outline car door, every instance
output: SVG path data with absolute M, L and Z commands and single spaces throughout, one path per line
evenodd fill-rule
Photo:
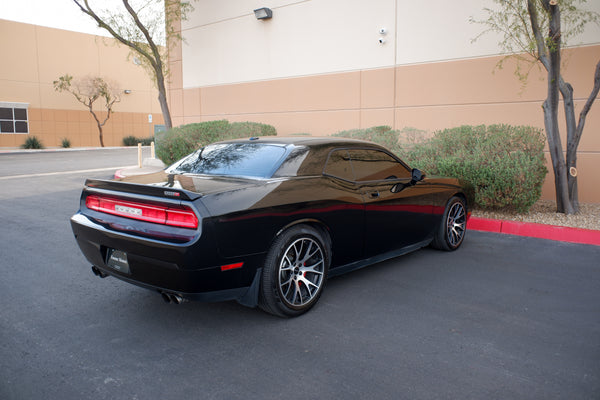
M 433 214 L 430 191 L 426 184 L 420 183 L 412 184 L 412 171 L 404 164 L 388 153 L 377 149 L 348 149 L 356 182 L 363 197 L 365 205 L 365 244 L 364 248 L 365 256 L 369 257 L 406 247 L 424 240 L 430 235 L 435 224 L 436 218 Z

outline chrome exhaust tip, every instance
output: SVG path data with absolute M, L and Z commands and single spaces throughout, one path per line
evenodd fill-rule
M 182 304 L 186 301 L 184 298 L 176 294 L 169 293 L 165 292 L 160 292 L 161 296 L 166 303 Z
M 108 274 L 104 272 L 97 267 L 96 266 L 92 266 L 92 272 L 93 272 L 95 276 L 97 276 L 101 278 L 105 278 L 109 275 Z

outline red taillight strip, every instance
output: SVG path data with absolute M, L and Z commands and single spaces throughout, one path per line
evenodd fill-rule
M 154 223 L 186 228 L 196 229 L 198 226 L 198 219 L 193 211 L 188 206 L 182 206 L 182 208 L 174 208 L 164 205 L 156 205 L 125 200 L 111 197 L 107 197 L 96 195 L 89 195 L 86 199 L 86 207 L 96 211 L 128 218 Z

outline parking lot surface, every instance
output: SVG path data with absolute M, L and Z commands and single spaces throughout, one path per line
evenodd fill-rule
M 462 248 L 449 254 L 426 249 L 330 280 L 317 307 L 300 318 L 285 320 L 233 303 L 186 303 L 178 306 L 163 303 L 159 295 L 111 278 L 95 278 L 72 237 L 68 218 L 77 210 L 80 190 L 86 177 L 110 178 L 116 167 L 135 164 L 135 153 L 122 150 L 103 150 L 83 155 L 79 153 L 0 155 L 0 399 L 318 399 L 600 399 L 600 247 L 470 231 Z

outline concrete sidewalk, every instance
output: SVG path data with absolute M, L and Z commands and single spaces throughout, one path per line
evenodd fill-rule
M 131 176 L 147 174 L 158 172 L 166 168 L 164 164 L 161 160 L 154 158 L 145 158 L 142 162 L 142 167 L 137 166 L 137 165 L 121 169 L 115 172 L 114 177 L 115 179 L 119 179 Z

